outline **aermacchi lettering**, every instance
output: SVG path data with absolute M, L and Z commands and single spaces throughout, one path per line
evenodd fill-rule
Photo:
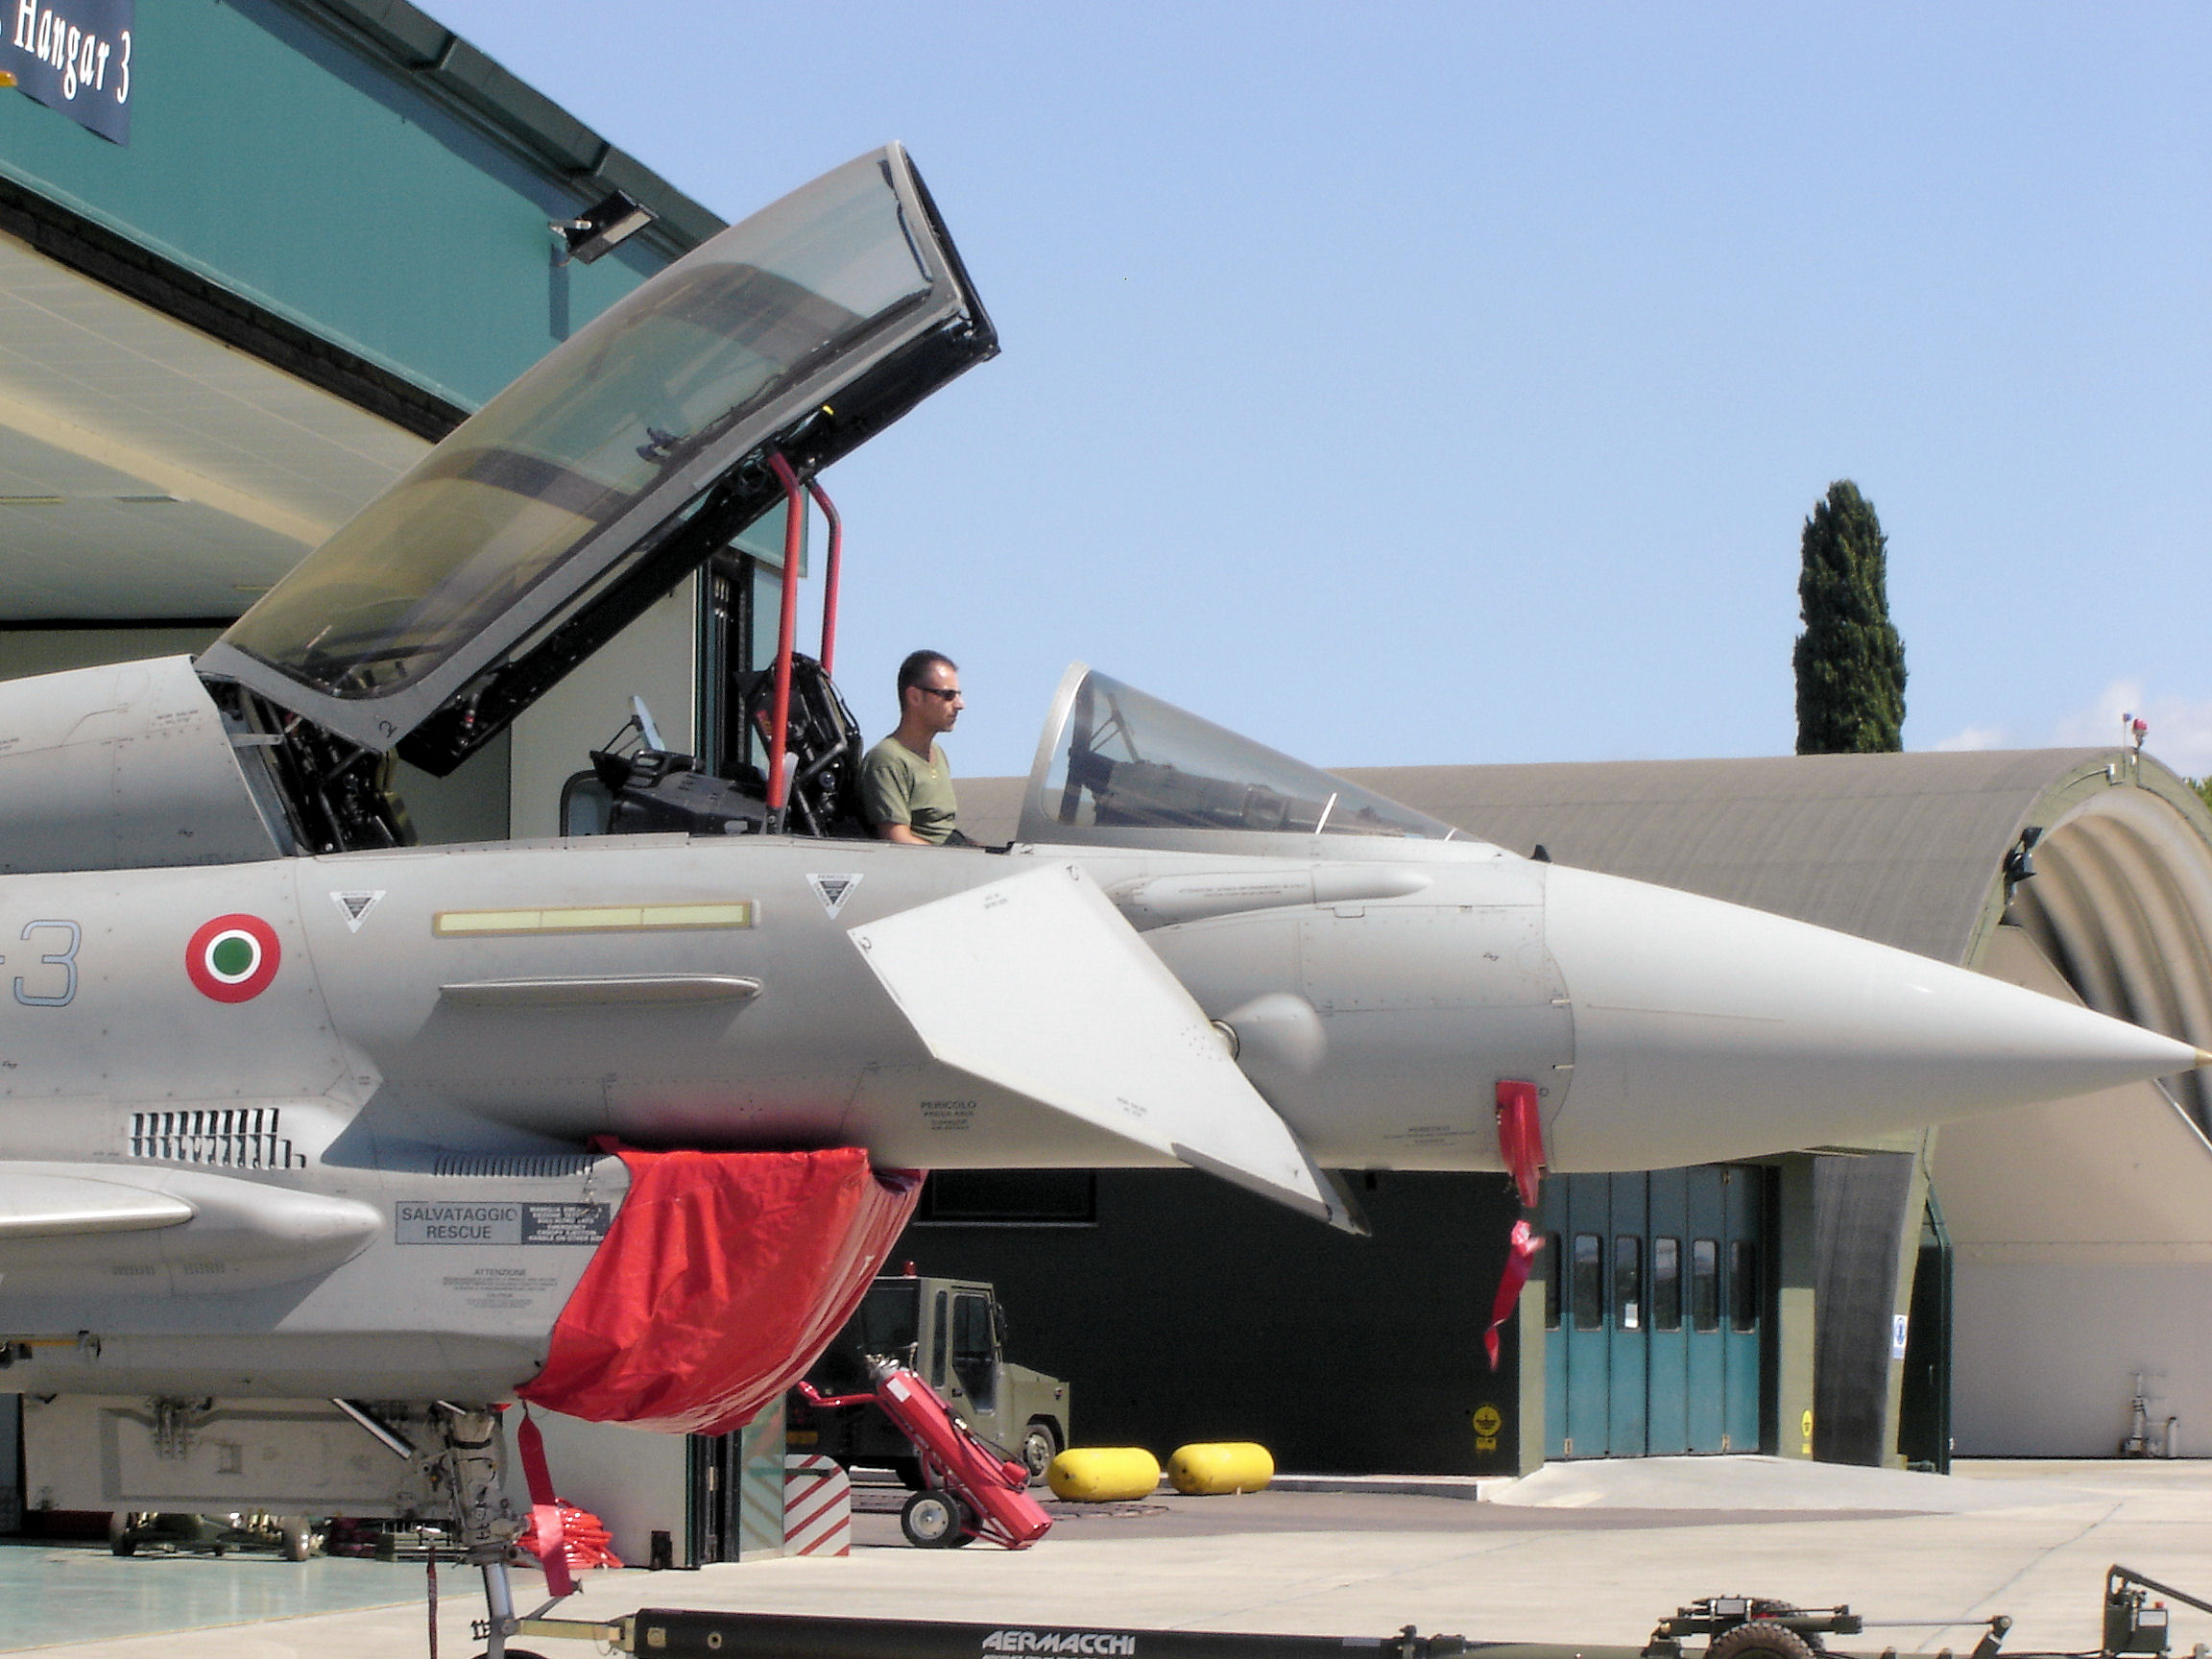
M 1137 1637 L 1133 1634 L 1094 1631 L 1041 1631 L 1030 1629 L 1001 1629 L 991 1632 L 981 1643 L 982 1651 L 1005 1654 L 1072 1655 L 1094 1656 L 1097 1659 L 1124 1659 L 1137 1653 Z

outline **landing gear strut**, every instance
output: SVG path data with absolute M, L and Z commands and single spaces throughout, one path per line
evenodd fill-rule
M 453 1514 L 461 1561 L 481 1570 L 488 1617 L 473 1623 L 472 1634 L 488 1643 L 480 1659 L 539 1659 L 536 1655 L 506 1645 L 522 1627 L 515 1610 L 508 1567 L 509 1552 L 524 1527 L 503 1492 L 502 1424 L 499 1415 L 489 1408 L 461 1407 L 441 1402 L 432 1413 L 439 1444 L 418 1455 L 426 1484 Z M 555 1597 L 531 1617 L 541 1615 L 561 1598 Z

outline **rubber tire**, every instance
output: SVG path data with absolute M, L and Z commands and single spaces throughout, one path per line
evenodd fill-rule
M 927 1488 L 919 1458 L 909 1457 L 891 1460 L 889 1466 L 901 1484 L 910 1491 L 919 1492 Z
M 1028 1485 L 1035 1487 L 1044 1483 L 1049 1464 L 1062 1449 L 1056 1432 L 1048 1422 L 1033 1421 L 1028 1426 L 1021 1441 L 1018 1456 L 1028 1470 Z
M 277 1517 L 275 1522 L 275 1529 L 278 1537 L 278 1552 L 282 1560 L 297 1563 L 307 1561 L 313 1552 L 314 1541 L 310 1525 L 306 1517 Z
M 1774 1620 L 1784 1616 L 1799 1614 L 1802 1610 L 1798 1604 L 1781 1599 L 1755 1598 L 1750 1602 L 1751 1619 L 1755 1621 Z M 1827 1653 L 1821 1634 L 1799 1632 L 1800 1637 L 1812 1650 L 1816 1659 Z
M 1801 1635 L 1770 1621 L 1755 1619 L 1715 1636 L 1707 1648 L 1706 1659 L 1813 1659 L 1814 1649 Z
M 965 1536 L 965 1514 L 959 1501 L 947 1492 L 930 1490 L 915 1493 L 902 1508 L 900 1519 L 902 1531 L 911 1546 L 923 1549 L 957 1548 Z

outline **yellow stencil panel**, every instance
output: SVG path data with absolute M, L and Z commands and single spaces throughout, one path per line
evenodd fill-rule
M 752 901 L 438 912 L 433 918 L 433 934 L 439 937 L 468 937 L 496 935 L 746 928 L 753 927 L 755 907 Z

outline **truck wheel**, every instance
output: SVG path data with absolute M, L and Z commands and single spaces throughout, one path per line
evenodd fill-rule
M 916 1493 L 902 1507 L 900 1518 L 902 1532 L 915 1548 L 935 1549 L 957 1547 L 963 1540 L 965 1517 L 958 1500 L 945 1492 L 932 1490 Z
M 1049 1423 L 1034 1420 L 1023 1434 L 1020 1447 L 1020 1459 L 1028 1470 L 1028 1485 L 1035 1486 L 1043 1483 L 1049 1466 L 1061 1449 L 1057 1433 Z
M 1783 1625 L 1766 1621 L 1755 1620 L 1727 1630 L 1713 1638 L 1707 1651 L 1707 1659 L 1812 1659 L 1813 1649 L 1804 1638 Z
M 891 1460 L 889 1467 L 901 1483 L 910 1491 L 926 1490 L 926 1484 L 920 1460 L 914 1457 L 903 1457 Z

